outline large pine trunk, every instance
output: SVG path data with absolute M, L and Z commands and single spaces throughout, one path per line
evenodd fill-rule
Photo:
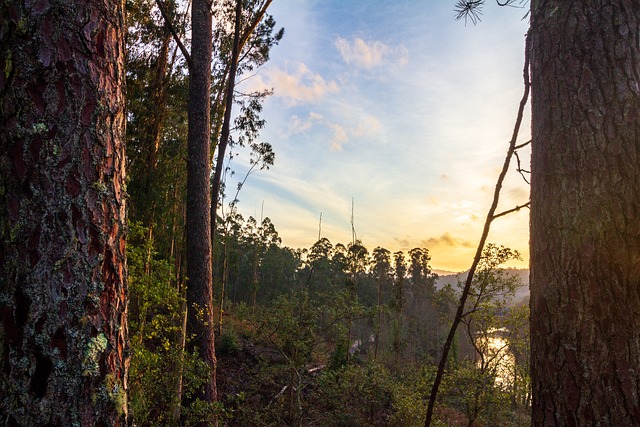
M 187 272 L 188 333 L 193 337 L 188 346 L 190 350 L 195 349 L 212 371 L 203 397 L 210 403 L 217 399 L 216 380 L 216 358 L 214 344 L 214 331 L 212 277 L 212 261 L 210 215 L 210 96 L 212 49 L 212 17 L 210 0 L 194 0 L 192 6 L 192 36 L 191 59 L 189 82 L 187 199 L 186 232 Z
M 0 4 L 0 248 L 0 418 L 5 425 L 119 426 L 126 423 L 126 382 L 127 356 L 124 169 L 124 82 L 123 3 L 118 0 L 72 0 L 19 2 L 2 0 Z
M 531 329 L 533 404 L 533 426 L 640 425 L 640 192 L 640 3 L 635 0 L 534 0 L 531 5 L 533 18 L 531 48 L 532 90 L 531 285 Z

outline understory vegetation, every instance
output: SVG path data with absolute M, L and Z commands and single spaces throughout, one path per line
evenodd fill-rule
M 132 223 L 129 242 L 130 294 L 129 318 L 132 354 L 130 377 L 130 405 L 136 425 L 189 425 L 216 414 L 222 425 L 239 426 L 329 425 L 358 426 L 423 426 L 426 404 L 440 350 L 456 308 L 460 284 L 438 277 L 431 271 L 428 250 L 421 248 L 393 253 L 377 246 L 371 253 L 359 242 L 334 245 L 323 237 L 308 250 L 282 247 L 274 225 L 266 218 L 259 226 L 253 218 L 221 221 L 215 257 L 216 282 L 216 341 L 219 404 L 207 406 L 190 395 L 210 373 L 196 357 L 185 352 L 185 306 L 175 259 L 162 259 L 146 228 Z M 506 248 L 489 244 L 475 280 L 464 324 L 457 336 L 436 411 L 437 425 L 516 426 L 529 424 L 530 395 L 528 369 L 527 305 L 513 300 L 520 280 L 499 267 L 518 254 Z

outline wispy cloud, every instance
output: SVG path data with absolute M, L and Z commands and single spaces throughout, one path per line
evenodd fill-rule
M 343 59 L 347 64 L 369 69 L 390 63 L 401 65 L 405 65 L 408 61 L 408 50 L 402 45 L 391 47 L 379 41 L 366 41 L 357 37 L 350 41 L 344 38 L 338 37 L 335 42 L 335 46 L 339 51 Z
M 332 151 L 342 151 L 343 145 L 349 141 L 349 137 L 347 134 L 347 130 L 342 126 L 338 124 L 332 123 L 328 123 L 327 126 L 331 129 L 333 133 L 333 137 L 330 143 L 330 147 Z
M 328 81 L 319 74 L 312 71 L 303 63 L 286 63 L 284 69 L 278 68 L 273 68 L 265 69 L 263 73 L 248 81 L 250 88 L 254 90 L 269 88 L 273 88 L 274 92 L 274 97 L 283 99 L 288 106 L 293 106 L 305 103 L 313 104 L 322 101 L 327 95 L 335 93 L 339 91 L 338 84 L 334 81 Z
M 462 247 L 472 247 L 475 245 L 471 242 L 460 238 L 455 237 L 448 233 L 445 233 L 438 237 L 431 237 L 427 239 L 422 242 L 427 248 L 443 246 Z
M 291 116 L 289 121 L 287 135 L 301 134 L 310 131 L 316 126 L 321 126 L 330 131 L 331 135 L 329 142 L 329 146 L 332 151 L 342 151 L 344 144 L 348 143 L 352 138 L 358 138 L 368 136 L 377 132 L 382 127 L 379 121 L 376 117 L 369 115 L 363 115 L 350 119 L 349 123 L 354 125 L 347 125 L 335 122 L 318 113 L 311 111 L 304 119 L 296 115 Z
M 303 133 L 310 130 L 315 124 L 324 120 L 324 118 L 321 114 L 311 111 L 306 118 L 301 118 L 296 115 L 292 115 L 289 121 L 287 135 L 291 135 Z

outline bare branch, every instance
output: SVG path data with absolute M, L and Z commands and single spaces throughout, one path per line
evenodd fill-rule
M 526 174 L 530 174 L 531 172 L 522 168 L 521 165 L 521 161 L 519 155 L 517 151 L 513 151 L 517 161 L 517 171 L 522 177 L 525 182 L 530 185 L 530 181 L 528 179 L 525 175 Z
M 526 207 L 527 209 L 530 205 L 530 202 L 525 203 L 525 204 L 517 206 L 513 208 L 494 215 L 492 218 L 492 220 L 506 215 L 510 213 L 519 211 L 521 209 Z

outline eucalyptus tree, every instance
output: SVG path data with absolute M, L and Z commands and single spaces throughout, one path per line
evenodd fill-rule
M 391 306 L 395 316 L 393 323 L 393 349 L 399 356 L 403 343 L 403 320 L 406 297 L 406 291 L 405 287 L 406 283 L 407 266 L 404 252 L 398 251 L 393 253 L 394 267 L 393 299 Z
M 262 156 L 261 164 L 268 166 L 273 164 L 273 155 L 269 145 L 254 143 L 266 122 L 259 116 L 262 109 L 262 100 L 272 92 L 268 90 L 249 93 L 240 91 L 237 83 L 241 77 L 253 72 L 268 61 L 271 48 L 279 42 L 284 34 L 284 29 L 275 30 L 276 22 L 267 12 L 272 0 L 233 0 L 216 3 L 214 10 L 218 23 L 215 33 L 215 47 L 218 54 L 213 67 L 213 93 L 211 98 L 213 123 L 211 135 L 215 154 L 211 185 L 211 228 L 216 230 L 217 212 L 222 199 L 221 192 L 223 181 L 225 158 L 228 147 L 237 144 L 241 146 L 250 145 L 253 151 Z M 235 102 L 240 108 L 240 112 L 232 123 L 232 109 Z M 263 154 L 264 148 L 268 147 L 271 154 Z M 236 133 L 235 139 L 232 132 Z M 232 26 L 227 24 L 233 22 Z
M 377 297 L 375 329 L 375 337 L 374 360 L 377 359 L 379 348 L 380 337 L 382 324 L 384 290 L 390 286 L 393 279 L 393 275 L 391 263 L 391 252 L 384 248 L 378 246 L 372 251 L 373 265 L 372 272 L 377 283 Z
M 438 340 L 437 313 L 434 302 L 435 282 L 437 276 L 433 274 L 429 263 L 431 259 L 427 248 L 413 248 L 408 253 L 409 257 L 408 274 L 408 285 L 406 291 L 410 296 L 406 302 L 406 310 L 407 320 L 406 331 L 408 344 L 411 348 L 414 357 L 421 357 L 425 355 L 434 356 L 437 350 L 436 344 Z
M 481 415 L 487 424 L 496 424 L 499 411 L 508 409 L 508 391 L 514 382 L 513 373 L 515 367 L 511 344 L 520 326 L 516 320 L 522 321 L 521 311 L 516 308 L 511 316 L 511 310 L 516 290 L 523 285 L 517 276 L 507 273 L 501 266 L 512 259 L 520 259 L 519 253 L 503 246 L 488 244 L 485 248 L 472 285 L 466 310 L 461 320 L 468 343 L 473 350 L 470 358 L 454 368 L 452 376 L 454 382 L 459 381 L 464 384 L 459 393 L 464 401 L 465 410 L 470 427 Z M 508 326 L 515 327 L 511 331 Z
M 351 347 L 351 341 L 353 325 L 354 320 L 362 316 L 361 311 L 362 307 L 358 299 L 358 289 L 368 270 L 370 263 L 370 258 L 368 250 L 363 246 L 361 241 L 357 240 L 347 246 L 346 278 L 345 282 L 347 289 L 347 348 Z M 349 359 L 350 353 L 348 351 L 347 356 L 347 362 Z

